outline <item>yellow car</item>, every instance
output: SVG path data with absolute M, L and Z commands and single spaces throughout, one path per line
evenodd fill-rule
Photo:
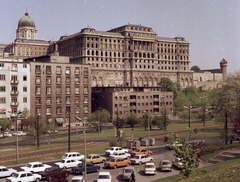
M 97 163 L 104 163 L 106 160 L 106 158 L 101 156 L 98 154 L 88 154 L 86 158 L 86 162 L 90 163 L 94 163 L 92 164 Z

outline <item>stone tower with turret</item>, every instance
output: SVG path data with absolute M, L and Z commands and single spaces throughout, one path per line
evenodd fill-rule
M 220 65 L 222 73 L 222 78 L 223 80 L 226 79 L 227 73 L 227 62 L 224 58 L 220 61 Z

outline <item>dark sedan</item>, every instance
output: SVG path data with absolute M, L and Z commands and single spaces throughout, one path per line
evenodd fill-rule
M 53 167 L 47 168 L 42 172 L 38 173 L 42 176 L 41 180 L 51 181 L 55 181 L 53 180 L 57 177 L 58 178 L 68 179 L 69 173 L 69 171 L 58 168 L 60 167 L 55 166 Z
M 86 163 L 86 172 L 89 173 L 94 172 L 98 172 L 100 170 L 100 166 L 95 165 L 91 163 Z M 85 168 L 84 163 L 79 163 L 77 167 L 73 167 L 72 169 L 72 173 L 75 174 L 84 174 L 85 170 L 84 170 Z

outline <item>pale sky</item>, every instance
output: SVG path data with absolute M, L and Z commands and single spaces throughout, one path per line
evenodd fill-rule
M 30 16 L 34 19 L 37 31 L 37 38 L 44 40 L 58 40 L 62 35 L 75 33 L 88 26 L 100 31 L 105 31 L 128 24 L 129 23 L 150 27 L 161 37 L 172 37 L 181 36 L 190 42 L 190 66 L 196 65 L 203 69 L 209 69 L 220 68 L 219 63 L 224 57 L 228 63 L 228 72 L 240 71 L 240 0 L 39 0 L 0 0 L 0 43 L 9 43 L 14 41 L 16 37 L 16 31 L 19 19 L 26 13 L 26 8 Z

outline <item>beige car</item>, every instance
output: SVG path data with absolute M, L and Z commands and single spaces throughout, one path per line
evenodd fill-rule
M 127 167 L 124 167 L 123 170 L 123 179 L 126 180 L 130 180 L 132 172 L 134 171 L 135 174 L 135 170 L 134 167 L 130 166 Z
M 106 158 L 101 156 L 98 154 L 88 154 L 86 158 L 86 162 L 95 164 L 96 163 L 104 163 L 106 160 Z
M 160 160 L 159 167 L 161 170 L 162 171 L 171 171 L 172 169 L 172 163 L 168 160 L 162 160 L 161 162 Z

